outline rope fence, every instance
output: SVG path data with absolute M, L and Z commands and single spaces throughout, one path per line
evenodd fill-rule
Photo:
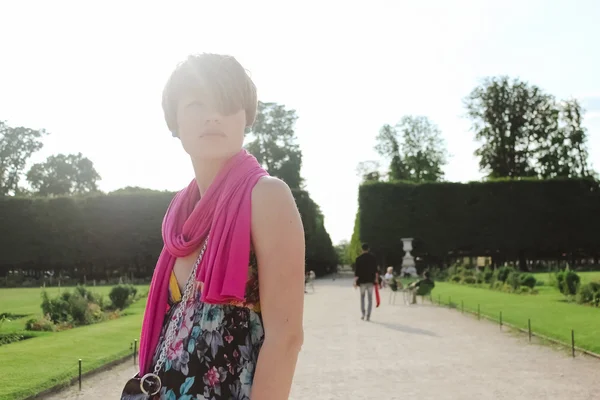
M 549 342 L 571 349 L 572 357 L 576 357 L 576 352 L 577 352 L 600 359 L 600 355 L 591 351 L 576 346 L 574 329 L 570 329 L 571 344 L 533 331 L 531 318 L 528 318 L 527 329 L 522 328 L 518 326 L 503 321 L 503 312 L 500 311 L 497 318 L 481 313 L 481 304 L 477 303 L 477 310 L 473 311 L 465 308 L 464 301 L 461 300 L 460 307 L 461 314 L 467 313 L 476 316 L 478 320 L 485 319 L 494 323 L 498 323 L 501 330 L 503 326 L 528 334 L 529 343 L 532 341 L 532 337 L 536 337 Z M 458 304 L 452 302 L 452 299 L 449 295 L 447 304 L 442 301 L 441 295 L 438 295 L 437 304 L 439 307 L 446 307 L 450 309 L 458 309 Z M 436 305 L 436 303 L 432 295 L 430 295 L 429 300 L 432 305 Z
M 73 385 L 77 383 L 80 392 L 82 390 L 84 378 L 91 376 L 104 371 L 114 366 L 125 363 L 131 356 L 134 367 L 138 362 L 138 340 L 136 339 L 130 343 L 129 349 L 130 353 L 124 356 L 111 361 L 103 362 L 99 366 L 83 373 L 86 363 L 86 359 L 84 358 L 77 359 L 74 363 L 72 368 L 68 368 L 66 372 L 69 380 L 66 384 L 62 383 L 27 398 L 24 400 L 31 400 L 55 393 L 64 388 Z
M 138 351 L 138 341 L 136 338 L 130 345 L 130 350 L 133 350 L 133 353 L 122 358 L 106 364 L 94 369 L 89 371 L 84 375 L 82 372 L 83 359 L 78 359 L 78 371 L 79 371 L 77 379 L 80 392 L 82 389 L 82 382 L 84 377 L 92 375 L 105 369 L 108 367 L 119 364 L 125 361 L 127 358 L 132 357 L 134 366 L 137 365 Z

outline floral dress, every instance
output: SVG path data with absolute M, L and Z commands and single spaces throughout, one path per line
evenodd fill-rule
M 264 340 L 264 333 L 259 300 L 257 259 L 252 254 L 249 269 L 249 276 L 246 287 L 246 297 L 244 302 L 218 305 L 203 303 L 200 299 L 200 291 L 196 289 L 196 295 L 189 299 L 180 325 L 176 331 L 177 335 L 171 347 L 167 351 L 167 360 L 159 373 L 162 383 L 160 400 L 184 400 L 199 399 L 220 400 L 224 399 L 245 400 L 249 399 L 259 352 Z M 165 317 L 161 334 L 153 362 L 155 364 L 164 341 L 164 335 L 173 312 L 180 306 L 181 294 L 172 274 L 170 288 L 170 308 Z

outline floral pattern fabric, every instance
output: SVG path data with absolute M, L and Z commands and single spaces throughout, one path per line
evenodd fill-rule
M 196 289 L 196 295 L 188 300 L 182 320 L 176 332 L 176 338 L 167 350 L 167 360 L 159 373 L 162 383 L 160 400 L 184 400 L 199 399 L 220 400 L 224 399 L 249 400 L 258 356 L 264 340 L 264 333 L 259 303 L 258 288 L 258 277 L 255 258 L 252 257 L 246 289 L 246 299 L 243 303 L 219 305 L 203 303 L 200 299 L 200 292 Z M 167 326 L 177 308 L 184 305 L 171 303 L 171 307 L 165 318 L 161 335 L 154 360 L 154 365 L 163 346 Z

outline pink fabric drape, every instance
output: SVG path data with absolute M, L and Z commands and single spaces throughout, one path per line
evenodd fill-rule
M 177 258 L 187 256 L 199 248 L 210 232 L 208 245 L 201 264 L 198 269 L 196 277 L 202 284 L 201 300 L 208 303 L 221 304 L 233 300 L 244 301 L 251 242 L 251 198 L 252 190 L 259 179 L 267 174 L 254 157 L 245 150 L 241 150 L 225 164 L 201 199 L 196 181 L 192 180 L 188 187 L 177 194 L 171 202 L 163 220 L 162 233 L 164 244 L 153 275 L 143 322 L 140 346 L 140 371 L 142 375 L 148 372 L 158 341 L 165 313 L 168 307 L 168 292 L 169 278 Z

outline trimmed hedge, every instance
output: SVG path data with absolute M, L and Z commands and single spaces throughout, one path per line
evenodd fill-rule
M 293 190 L 293 194 L 300 213 L 304 228 L 305 236 L 306 252 L 305 256 L 306 260 L 306 270 L 313 270 L 318 277 L 327 273 L 333 272 L 338 262 L 338 257 L 330 237 L 324 226 L 324 217 L 319 207 L 310 197 L 308 192 L 300 190 Z
M 40 279 L 46 271 L 54 271 L 57 277 L 59 271 L 82 283 L 84 275 L 88 280 L 108 280 L 112 277 L 133 275 L 137 278 L 150 278 L 162 247 L 161 226 L 162 220 L 174 193 L 138 190 L 133 192 L 121 191 L 115 193 L 82 197 L 38 198 L 21 198 L 5 197 L 0 200 L 0 277 L 5 277 L 8 271 L 19 269 Z M 334 269 L 337 262 L 337 255 L 324 225 L 324 218 L 318 207 L 305 191 L 294 190 L 293 194 L 297 203 L 305 230 L 307 269 L 313 269 L 318 276 Z
M 353 232 L 348 250 L 348 255 L 353 265 L 356 258 L 361 254 L 362 250 L 362 243 L 360 239 L 360 213 L 361 212 L 357 211 Z
M 368 242 L 375 252 L 386 258 L 388 265 L 401 263 L 403 254 L 401 238 L 410 237 L 415 238 L 413 255 L 425 257 L 434 262 L 465 255 L 481 256 L 488 255 L 503 260 L 560 258 L 565 254 L 576 254 L 596 257 L 600 243 L 600 190 L 598 182 L 590 179 L 558 179 L 554 180 L 511 180 L 468 183 L 433 183 L 415 184 L 400 182 L 369 182 L 362 185 L 359 191 L 359 219 L 357 226 L 360 230 L 360 240 Z

